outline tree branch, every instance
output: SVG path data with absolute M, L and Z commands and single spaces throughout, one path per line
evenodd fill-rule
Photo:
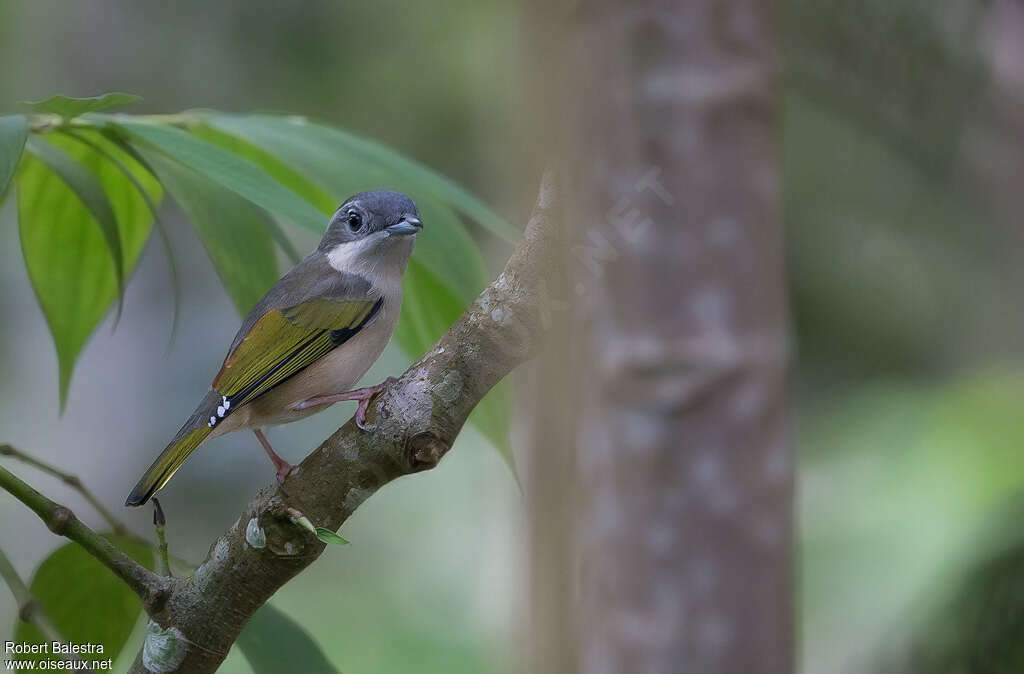
M 367 417 L 372 429 L 364 433 L 351 420 L 327 439 L 290 473 L 281 489 L 261 491 L 247 507 L 233 526 L 213 545 L 207 558 L 191 577 L 173 579 L 165 610 L 153 617 L 145 644 L 133 667 L 132 672 L 159 671 L 215 672 L 248 619 L 285 583 L 312 563 L 326 547 L 315 535 L 296 522 L 295 510 L 314 524 L 334 531 L 376 490 L 401 475 L 433 468 L 447 453 L 468 416 L 480 399 L 516 366 L 536 353 L 551 320 L 546 303 L 546 275 L 559 268 L 551 263 L 561 228 L 556 225 L 554 188 L 550 176 L 545 176 L 536 208 L 522 240 L 501 275 L 491 283 L 441 340 L 370 404 Z
M 5 468 L 0 467 L 0 487 L 10 493 L 36 513 L 53 533 L 65 537 L 81 546 L 129 586 L 142 600 L 143 606 L 151 616 L 161 613 L 169 594 L 168 581 L 137 563 L 78 519 L 70 509 L 47 498 Z

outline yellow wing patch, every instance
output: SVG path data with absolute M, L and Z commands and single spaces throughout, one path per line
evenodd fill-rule
M 342 302 L 326 299 L 312 300 L 284 310 L 281 314 L 290 322 L 296 326 L 332 330 L 356 327 L 370 315 L 376 303 L 372 301 L 350 301 Z
M 213 388 L 226 397 L 232 399 L 232 407 L 236 407 L 260 395 L 325 355 L 339 343 L 338 337 L 348 331 L 355 331 L 372 315 L 378 304 L 371 300 L 355 301 L 314 300 L 287 309 L 270 311 L 260 318 L 227 359 L 213 382 Z

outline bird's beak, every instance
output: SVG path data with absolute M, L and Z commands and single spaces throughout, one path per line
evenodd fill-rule
M 402 236 L 417 234 L 423 227 L 422 221 L 418 218 L 409 216 L 397 223 L 386 228 L 389 236 Z

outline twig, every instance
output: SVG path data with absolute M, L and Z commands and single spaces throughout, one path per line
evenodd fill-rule
M 155 497 L 152 498 L 154 506 L 153 521 L 156 531 L 158 540 L 157 573 L 169 577 L 173 576 L 172 575 L 168 558 L 168 547 L 165 534 L 166 524 L 166 519 L 159 500 Z
M 101 502 L 85 487 L 83 482 L 76 476 L 65 472 L 22 451 L 8 444 L 0 444 L 0 456 L 8 456 L 14 458 L 56 477 L 79 492 L 99 513 L 111 528 L 113 532 L 143 546 L 148 547 L 152 546 L 152 542 L 130 530 L 126 525 L 103 506 Z M 171 553 L 169 557 L 181 568 L 193 569 L 197 565 Z M 170 566 L 166 575 L 170 575 Z
M 56 627 L 50 620 L 43 607 L 33 596 L 21 578 L 4 552 L 0 549 L 0 575 L 8 586 L 18 605 L 18 616 L 23 621 L 35 625 L 48 641 L 64 641 Z
M 150 615 L 161 612 L 169 595 L 169 583 L 167 579 L 150 571 L 129 557 L 78 519 L 71 510 L 47 498 L 5 468 L 0 467 L 0 486 L 35 512 L 52 532 L 77 543 L 129 586 L 141 599 L 144 607 Z
M 32 466 L 57 478 L 80 493 L 101 516 L 116 534 L 137 537 L 118 519 L 86 488 L 78 477 L 34 457 L 8 444 L 1 444 L 0 449 L 0 456 L 9 456 Z

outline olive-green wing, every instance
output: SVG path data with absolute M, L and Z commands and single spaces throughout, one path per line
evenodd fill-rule
M 175 437 L 141 478 L 126 500 L 126 506 L 140 506 L 165 484 L 184 461 L 213 431 L 215 425 L 240 406 L 252 400 L 312 363 L 348 339 L 371 321 L 381 309 L 382 300 L 362 300 L 318 299 L 301 303 L 289 308 L 270 310 L 254 321 L 250 330 L 238 339 L 213 383 L 213 387 Z
M 229 354 L 212 384 L 214 389 L 225 399 L 225 409 L 221 416 L 254 399 L 316 361 L 351 337 L 374 318 L 381 308 L 382 300 L 365 299 L 355 300 L 315 299 L 284 309 L 272 309 L 259 318 Z

